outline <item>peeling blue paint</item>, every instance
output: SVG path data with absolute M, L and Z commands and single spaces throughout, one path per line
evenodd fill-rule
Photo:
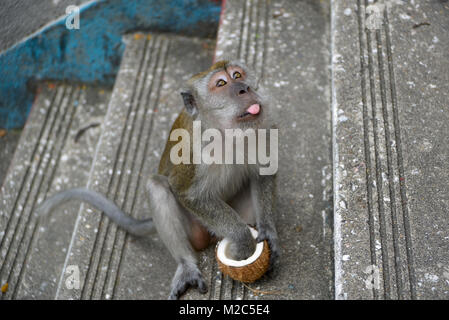
M 0 54 L 0 128 L 12 129 L 23 126 L 30 109 L 34 97 L 33 84 L 37 80 L 47 79 L 113 85 L 124 49 L 124 45 L 121 41 L 122 35 L 128 32 L 139 30 L 170 32 L 199 36 L 213 36 L 216 32 L 221 8 L 220 1 L 204 0 L 98 0 L 80 8 L 80 29 L 66 29 L 65 18 L 57 21 L 34 36 Z

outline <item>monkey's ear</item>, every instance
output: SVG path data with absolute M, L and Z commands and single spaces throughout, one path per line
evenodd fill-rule
M 190 92 L 181 92 L 181 93 L 185 107 L 188 113 L 192 116 L 196 115 L 198 111 L 196 102 L 194 97 L 192 93 Z

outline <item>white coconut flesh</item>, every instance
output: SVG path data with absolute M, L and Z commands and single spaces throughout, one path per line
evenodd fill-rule
M 217 256 L 220 261 L 224 264 L 228 266 L 236 267 L 240 267 L 248 265 L 252 263 L 257 260 L 260 256 L 263 250 L 264 242 L 257 243 L 255 251 L 251 256 L 244 260 L 234 260 L 229 257 L 229 249 L 231 242 L 229 239 L 225 238 L 218 244 L 217 251 Z M 250 228 L 253 238 L 256 239 L 258 234 L 257 230 Z

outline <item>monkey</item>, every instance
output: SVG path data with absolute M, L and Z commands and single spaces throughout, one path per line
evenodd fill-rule
M 231 241 L 229 256 L 236 260 L 243 260 L 252 255 L 258 242 L 267 240 L 270 250 L 270 270 L 279 263 L 279 251 L 278 236 L 274 221 L 275 181 L 276 174 L 262 176 L 258 170 L 259 164 L 217 164 L 193 163 L 193 153 L 190 153 L 190 163 L 174 164 L 170 158 L 170 151 L 176 142 L 168 138 L 159 165 L 157 174 L 150 176 L 146 182 L 145 191 L 152 217 L 141 221 L 124 213 L 118 206 L 101 194 L 86 188 L 77 188 L 63 191 L 52 196 L 39 205 L 37 214 L 46 215 L 63 202 L 74 199 L 87 202 L 103 212 L 120 227 L 134 236 L 143 236 L 156 231 L 178 265 L 172 281 L 168 299 L 179 299 L 189 287 L 196 287 L 200 293 L 206 293 L 208 289 L 197 263 L 197 252 L 207 248 L 214 239 L 228 237 Z M 197 74 L 184 83 L 181 93 L 184 107 L 172 125 L 170 133 L 177 129 L 187 130 L 192 141 L 193 125 L 194 121 L 201 121 L 202 129 L 214 128 L 220 131 L 233 128 L 244 129 L 268 129 L 273 127 L 270 115 L 270 106 L 269 97 L 259 89 L 252 71 L 240 61 L 223 60 L 215 63 L 207 70 Z M 258 231 L 258 237 L 253 239 L 247 224 L 255 225 Z

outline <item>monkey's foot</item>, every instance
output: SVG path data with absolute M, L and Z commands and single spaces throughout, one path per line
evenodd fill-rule
M 199 292 L 205 294 L 208 290 L 207 286 L 200 271 L 196 265 L 184 262 L 179 263 L 174 277 L 172 281 L 172 286 L 171 291 L 169 297 L 170 300 L 174 300 L 179 299 L 182 294 L 186 292 L 189 287 L 194 287 L 198 288 Z

